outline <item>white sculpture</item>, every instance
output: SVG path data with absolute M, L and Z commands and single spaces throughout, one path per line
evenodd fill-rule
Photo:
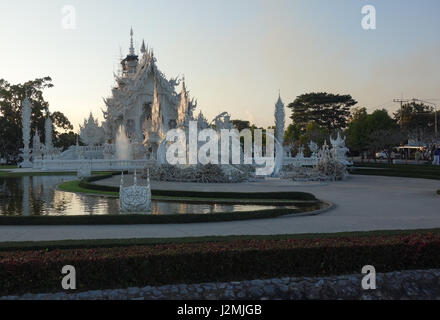
M 335 159 L 345 165 L 351 165 L 352 163 L 348 160 L 346 156 L 349 150 L 346 146 L 345 143 L 346 137 L 342 138 L 339 132 L 338 131 L 337 137 L 336 139 L 332 139 L 332 137 L 330 137 L 330 141 L 332 146 L 332 150 L 331 151 L 333 155 L 334 159 Z
M 42 154 L 41 150 L 42 146 L 41 147 L 41 142 L 39 134 L 38 129 L 36 129 L 34 134 L 33 141 L 32 152 L 32 156 L 33 160 L 41 160 L 42 158 Z
M 48 115 L 45 121 L 45 142 L 46 152 L 49 153 L 52 151 L 53 147 L 53 143 L 52 139 L 53 129 L 52 121 L 49 114 Z
M 30 160 L 30 152 L 29 145 L 30 141 L 31 121 L 32 106 L 30 100 L 26 97 L 22 102 L 22 126 L 23 144 L 24 146 L 22 150 L 21 148 L 22 154 L 23 161 L 20 165 L 20 167 L 25 168 L 30 168 L 33 166 Z
M 94 118 L 92 113 L 90 113 L 88 120 L 84 120 L 84 122 L 83 126 L 80 126 L 80 137 L 82 142 L 89 146 L 99 145 L 103 143 L 104 143 L 104 129 L 99 126 L 98 120 Z
M 151 213 L 151 188 L 150 184 L 149 171 L 147 178 L 147 186 L 137 186 L 137 174 L 135 170 L 134 177 L 134 184 L 129 187 L 124 187 L 124 177 L 122 172 L 120 187 L 120 212 L 137 213 Z
M 338 180 L 344 179 L 348 175 L 346 165 L 337 158 L 337 153 L 334 152 L 334 149 L 330 150 L 326 142 L 325 142 L 319 154 L 319 159 L 318 163 L 316 167 L 316 171 L 321 175 L 323 180 L 325 179 Z
M 276 129 L 275 132 L 275 136 L 278 141 L 282 146 L 284 142 L 285 121 L 285 114 L 284 105 L 281 99 L 281 96 L 279 96 L 278 100 L 275 106 L 275 125 Z
M 310 141 L 309 146 L 309 148 L 312 154 L 311 153 L 311 158 L 317 158 L 318 156 L 319 148 L 318 144 L 313 141 Z
M 283 145 L 284 141 L 285 121 L 285 114 L 284 105 L 281 99 L 280 94 L 278 100 L 275 106 L 275 115 L 274 113 L 275 119 L 275 144 L 276 150 L 275 157 L 275 161 L 274 176 L 278 176 L 282 166 L 284 162 L 284 150 Z

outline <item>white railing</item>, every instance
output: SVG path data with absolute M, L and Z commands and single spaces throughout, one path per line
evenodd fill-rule
M 75 171 L 79 170 L 83 166 L 90 166 L 92 171 L 103 170 L 125 170 L 142 169 L 150 165 L 152 165 L 157 161 L 144 159 L 140 160 L 128 160 L 96 159 L 91 160 L 37 160 L 33 162 L 33 168 L 43 170 L 55 170 L 66 171 L 70 170 Z

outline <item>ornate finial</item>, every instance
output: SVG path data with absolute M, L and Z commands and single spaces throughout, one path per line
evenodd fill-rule
M 135 168 L 134 175 L 134 184 L 136 187 L 137 183 L 137 172 Z
M 131 39 L 130 40 L 130 46 L 129 55 L 134 56 L 135 54 L 133 41 L 133 37 L 134 33 L 133 34 L 133 30 L 131 27 L 130 35 Z
M 144 54 L 147 52 L 145 44 L 145 42 L 143 39 L 140 51 L 143 55 Z

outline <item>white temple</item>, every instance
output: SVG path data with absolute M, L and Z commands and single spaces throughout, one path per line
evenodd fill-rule
M 112 89 L 110 97 L 103 99 L 106 107 L 103 111 L 104 120 L 101 125 L 91 112 L 80 128 L 80 137 L 83 147 L 78 143 L 62 153 L 52 145 L 52 122 L 47 118 L 45 128 L 45 145 L 41 144 L 38 132 L 36 132 L 33 141 L 33 150 L 29 147 L 30 137 L 30 103 L 27 99 L 23 101 L 23 134 L 22 165 L 37 169 L 60 170 L 77 170 L 80 176 L 90 175 L 92 170 L 127 170 L 142 169 L 152 165 L 163 164 L 166 145 L 166 134 L 169 129 L 182 128 L 188 135 L 189 121 L 196 121 L 198 130 L 210 127 L 217 130 L 234 128 L 228 112 L 222 112 L 209 123 L 200 110 L 196 118 L 194 112 L 198 103 L 189 96 L 184 79 L 175 78 L 167 79 L 157 66 L 157 62 L 152 50 L 145 46 L 143 41 L 138 55 L 135 51 L 133 43 L 133 33 L 131 29 L 129 53 L 121 62 L 121 72 L 115 76 L 115 85 Z M 310 143 L 311 157 L 306 158 L 301 150 L 295 158 L 290 153 L 284 152 L 283 145 L 285 126 L 285 107 L 279 94 L 274 113 L 276 146 L 275 175 L 277 176 L 282 167 L 290 164 L 296 166 L 315 166 L 318 162 L 318 145 Z M 344 140 L 340 136 L 331 141 L 335 158 L 348 165 L 345 155 L 347 151 Z M 231 166 L 222 166 L 230 171 L 238 169 Z
M 111 92 L 111 97 L 104 99 L 107 109 L 103 112 L 105 120 L 103 126 L 105 133 L 106 142 L 111 143 L 115 141 L 118 129 L 122 125 L 131 141 L 140 143 L 144 142 L 149 152 L 156 153 L 161 139 L 168 130 L 184 124 L 193 118 L 193 112 L 196 107 L 196 101 L 190 100 L 184 79 L 173 78 L 168 80 L 158 68 L 153 52 L 143 42 L 140 51 L 140 56 L 136 55 L 133 45 L 133 30 L 131 36 L 129 54 L 121 61 L 122 69 L 121 75 L 115 75 L 116 83 Z M 180 94 L 176 92 L 176 88 L 181 84 Z

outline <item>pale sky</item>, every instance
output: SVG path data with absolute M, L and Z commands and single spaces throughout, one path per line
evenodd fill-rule
M 440 19 L 440 1 L 436 0 L 368 0 L 186 0 L 129 0 L 125 1 L 113 0 L 18 0 L 10 1 L 0 0 L 0 77 L 12 83 L 20 83 L 38 77 L 51 76 L 55 87 L 44 92 L 52 111 L 63 111 L 76 128 L 91 111 L 102 120 L 103 97 L 107 97 L 114 82 L 113 73 L 117 71 L 121 49 L 124 56 L 128 52 L 130 26 L 134 30 L 136 51 L 143 40 L 154 49 L 160 70 L 169 78 L 184 74 L 191 96 L 198 98 L 199 107 L 210 120 L 221 111 L 228 111 L 234 119 L 250 120 L 260 126 L 268 126 L 274 123 L 274 107 L 279 90 L 286 105 L 301 94 L 318 91 L 352 95 L 363 106 L 371 110 L 384 107 L 391 112 L 398 108 L 392 100 L 399 97 L 429 99 L 440 104 Z M 361 28 L 362 8 L 366 4 L 374 5 L 377 12 L 377 29 L 366 31 Z M 73 5 L 76 11 L 76 30 L 62 29 L 62 8 L 66 5 Z

